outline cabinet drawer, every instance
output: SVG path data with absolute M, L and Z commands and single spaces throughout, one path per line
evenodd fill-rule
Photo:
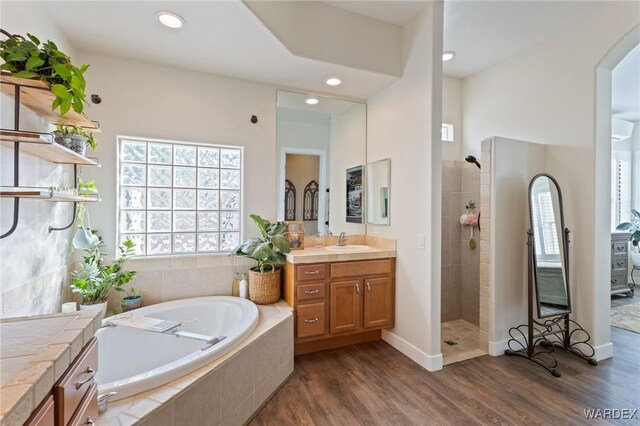
M 67 425 L 83 399 L 93 384 L 95 373 L 98 367 L 98 361 L 97 338 L 92 338 L 68 369 L 54 386 L 53 390 L 54 398 L 56 402 L 56 420 L 58 425 Z
M 80 404 L 76 412 L 70 422 L 68 426 L 93 426 L 98 418 L 98 403 L 97 398 L 98 386 L 94 383 L 89 390 Z
M 611 278 L 611 288 L 613 289 L 623 287 L 628 287 L 627 279 L 627 275 L 625 274 L 622 274 L 618 275 L 612 275 Z
M 314 303 L 316 304 L 300 305 L 297 308 L 296 316 L 297 322 L 297 330 L 296 334 L 298 338 L 302 338 L 307 337 L 321 335 L 325 333 L 325 303 Z
M 54 409 L 54 400 L 53 396 L 49 396 L 32 414 L 30 418 L 25 422 L 25 426 L 54 426 L 55 422 Z
M 298 301 L 303 301 L 316 299 L 320 299 L 325 297 L 325 283 L 318 283 L 316 284 L 312 284 L 298 285 L 296 288 Z
M 296 271 L 296 281 L 319 281 L 324 280 L 325 276 L 325 264 L 311 264 L 307 265 L 303 265 L 297 266 Z
M 391 274 L 393 270 L 392 267 L 392 259 L 384 259 L 382 260 L 361 261 L 351 262 L 339 262 L 331 264 L 331 278 L 335 278 L 370 275 Z
M 611 264 L 611 268 L 612 270 L 619 269 L 627 270 L 627 264 L 628 260 L 627 256 L 616 256 L 612 258 Z
M 613 241 L 611 245 L 612 255 L 627 253 L 628 247 L 628 240 L 624 240 L 626 241 Z

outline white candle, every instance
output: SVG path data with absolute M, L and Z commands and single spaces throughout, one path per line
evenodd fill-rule
M 77 307 L 76 302 L 70 302 L 62 304 L 62 312 L 65 313 L 75 312 L 77 311 Z

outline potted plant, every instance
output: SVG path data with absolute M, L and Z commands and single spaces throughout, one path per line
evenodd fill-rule
M 136 309 L 141 307 L 143 302 L 143 298 L 140 292 L 136 291 L 133 287 L 128 291 L 120 287 L 121 288 L 116 288 L 117 291 L 121 291 L 125 292 L 126 296 L 122 299 L 120 303 L 121 311 L 126 312 L 131 310 Z
M 630 232 L 629 240 L 636 249 L 636 251 L 632 251 L 631 254 L 633 265 L 640 268 L 640 211 L 633 209 L 631 222 L 624 222 L 619 224 L 616 229 L 621 231 L 625 231 Z
M 55 131 L 53 133 L 55 141 L 65 147 L 70 149 L 79 154 L 85 156 L 87 144 L 94 150 L 97 150 L 97 142 L 92 133 L 85 131 L 82 127 L 74 125 L 66 125 L 58 124 Z
M 6 36 L 7 40 L 0 40 L 0 58 L 5 62 L 0 66 L 0 70 L 8 71 L 18 78 L 38 78 L 49 86 L 55 97 L 52 103 L 51 110 L 59 108 L 61 115 L 65 115 L 71 108 L 78 113 L 82 113 L 84 108 L 86 83 L 84 74 L 90 65 L 76 66 L 72 64 L 70 57 L 58 49 L 57 45 L 51 40 L 41 44 L 38 38 L 30 34 L 25 37 L 18 35 L 13 35 L 0 29 L 0 32 Z
M 71 287 L 73 293 L 80 295 L 81 299 L 80 310 L 94 310 L 101 311 L 103 318 L 106 313 L 108 294 L 114 288 L 119 291 L 125 291 L 121 288 L 136 276 L 136 271 L 123 271 L 121 266 L 133 255 L 135 244 L 132 240 L 126 240 L 118 247 L 119 255 L 111 265 L 104 264 L 103 245 L 102 237 L 98 236 L 98 241 L 92 246 L 85 250 L 86 254 L 83 258 L 82 266 L 72 274 L 73 279 Z
M 251 218 L 260 230 L 261 236 L 250 238 L 232 251 L 230 255 L 247 257 L 255 260 L 257 265 L 249 270 L 249 297 L 255 304 L 269 304 L 277 302 L 280 298 L 281 270 L 280 266 L 286 261 L 285 254 L 290 252 L 290 244 L 286 237 L 286 224 L 282 222 L 276 222 L 272 223 L 253 213 Z

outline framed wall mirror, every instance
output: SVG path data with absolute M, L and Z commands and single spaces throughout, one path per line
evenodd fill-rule
M 366 168 L 366 187 L 365 185 L 366 221 L 368 224 L 381 225 L 390 225 L 390 159 L 384 159 L 375 162 L 367 163 Z
M 362 103 L 279 90 L 277 94 L 277 129 L 278 199 L 277 220 L 304 221 L 305 234 L 310 235 L 346 232 L 354 234 L 365 234 L 365 227 L 362 215 L 363 206 L 358 205 L 357 183 L 354 179 L 351 194 L 345 182 L 350 178 L 348 170 L 362 170 L 366 157 L 366 104 Z M 345 208 L 345 201 L 351 196 L 352 203 Z M 364 175 L 359 181 L 361 192 Z
M 544 318 L 563 314 L 571 312 L 570 292 L 568 283 L 567 260 L 567 252 L 561 190 L 556 180 L 548 174 L 538 174 L 532 180 L 529 187 L 529 201 L 530 219 L 533 247 L 533 270 L 537 304 L 538 318 Z

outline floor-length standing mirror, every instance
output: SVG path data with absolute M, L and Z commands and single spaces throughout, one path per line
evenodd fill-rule
M 565 227 L 562 194 L 558 182 L 550 174 L 542 173 L 533 177 L 530 183 L 528 192 L 530 229 L 527 234 L 528 258 L 527 292 L 528 298 L 528 323 L 511 328 L 506 355 L 522 357 L 531 361 L 551 372 L 553 376 L 560 377 L 557 361 L 553 354 L 554 349 L 559 348 L 581 357 L 592 365 L 598 365 L 593 356 L 595 352 L 589 342 L 591 336 L 575 321 L 570 318 L 571 306 L 569 270 L 569 229 Z

